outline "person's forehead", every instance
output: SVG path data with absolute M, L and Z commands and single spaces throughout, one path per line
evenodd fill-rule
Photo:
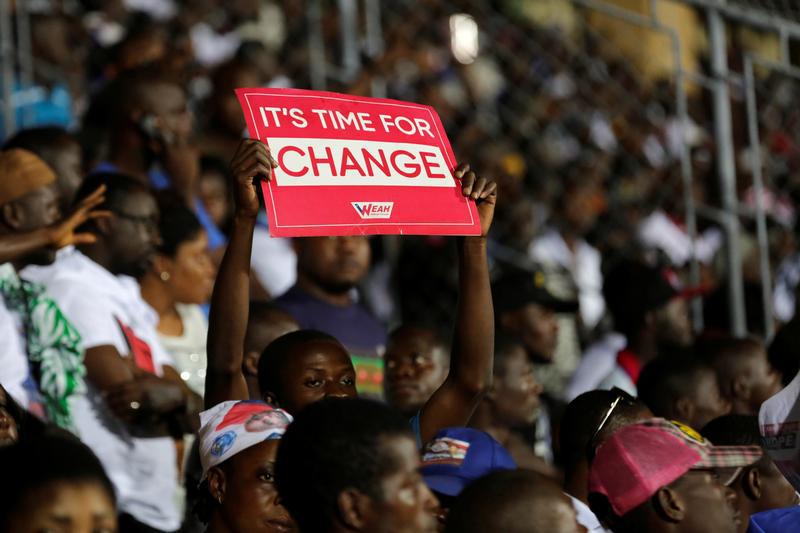
M 233 469 L 239 471 L 253 471 L 261 468 L 273 466 L 276 460 L 280 440 L 266 440 L 264 441 L 245 449 L 228 459 Z
M 428 352 L 433 348 L 436 343 L 436 335 L 431 331 L 423 328 L 413 327 L 409 327 L 400 329 L 391 335 L 387 348 L 389 351 L 400 350 L 415 350 Z M 396 354 L 400 356 L 406 354 Z
M 290 355 L 290 367 L 302 369 L 315 368 L 335 370 L 342 370 L 352 368 L 352 364 L 346 352 L 337 344 L 331 341 L 323 340 L 317 340 L 304 342 L 293 349 Z
M 143 191 L 135 191 L 125 196 L 122 200 L 118 202 L 118 207 L 127 214 L 147 216 L 154 215 L 158 215 L 158 206 L 154 198 L 149 192 Z
M 381 448 L 387 453 L 391 455 L 396 462 L 399 471 L 414 471 L 420 466 L 419 453 L 416 444 L 411 434 L 396 434 L 382 435 L 379 441 Z

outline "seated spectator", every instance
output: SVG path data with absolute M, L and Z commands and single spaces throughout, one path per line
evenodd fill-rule
M 497 325 L 508 333 L 515 335 L 523 342 L 529 358 L 533 361 L 543 363 L 552 363 L 557 346 L 559 326 L 556 317 L 556 313 L 568 313 L 577 311 L 579 303 L 563 301 L 555 297 L 546 289 L 544 274 L 540 272 L 533 273 L 519 270 L 513 270 L 503 274 L 492 287 Z
M 757 416 L 762 403 L 781 390 L 781 375 L 771 367 L 764 344 L 753 338 L 738 339 L 730 337 L 723 338 L 712 338 L 698 343 L 696 350 L 699 355 L 705 358 L 716 372 L 722 395 L 731 405 L 731 414 L 750 415 Z
M 658 418 L 624 427 L 612 434 L 598 447 L 590 469 L 589 484 L 589 500 L 593 511 L 616 533 L 642 533 L 713 531 L 717 533 L 737 533 L 741 518 L 735 507 L 735 493 L 722 483 L 716 469 L 747 467 L 757 462 L 762 454 L 761 449 L 755 446 L 743 447 L 713 446 L 690 428 Z
M 9 532 L 74 531 L 117 532 L 117 513 L 114 489 L 100 462 L 88 447 L 73 438 L 43 436 L 38 439 L 0 449 L 0 468 L 6 481 L 0 487 L 0 530 Z
M 566 495 L 563 494 L 556 483 L 540 474 L 523 470 L 495 472 L 484 477 L 469 486 L 455 501 L 449 515 L 445 531 L 449 533 L 481 533 L 493 531 L 508 533 L 585 533 L 585 528 L 578 524 L 575 511 Z
M 157 329 L 159 340 L 173 360 L 176 369 L 183 380 L 198 395 L 203 396 L 207 363 L 206 354 L 207 321 L 201 305 L 208 302 L 213 288 L 215 269 L 208 252 L 208 238 L 194 213 L 178 198 L 171 196 L 161 196 L 159 209 L 162 214 L 159 223 L 161 242 L 158 253 L 154 256 L 151 267 L 140 281 L 142 298 L 159 314 Z
M 262 397 L 258 382 L 258 369 L 262 351 L 277 338 L 299 329 L 299 326 L 290 314 L 269 302 L 251 302 L 248 314 L 249 318 L 245 335 L 244 348 L 243 371 L 249 392 L 250 399 L 258 399 Z
M 294 530 L 294 525 L 286 509 L 280 502 L 274 482 L 276 457 L 280 440 L 292 419 L 289 414 L 279 409 L 275 409 L 260 401 L 229 401 L 220 404 L 200 414 L 201 426 L 199 431 L 200 455 L 203 471 L 202 496 L 195 509 L 202 521 L 208 525 L 208 532 L 248 533 L 254 531 L 276 533 Z
M 225 237 L 211 219 L 203 203 L 196 195 L 195 187 L 199 171 L 199 154 L 192 141 L 193 118 L 183 87 L 150 67 L 123 73 L 108 86 L 101 95 L 107 98 L 110 103 L 109 116 L 102 117 L 108 127 L 109 149 L 107 160 L 101 162 L 94 168 L 93 172 L 120 172 L 136 178 L 156 189 L 174 188 L 191 204 L 208 235 L 210 250 L 216 250 L 225 244 Z
M 58 127 L 41 127 L 22 130 L 4 142 L 3 149 L 19 148 L 30 151 L 38 156 L 54 171 L 59 195 L 59 205 L 62 213 L 69 212 L 73 204 L 74 197 L 83 180 L 82 151 L 77 139 L 65 130 Z
M 299 413 L 284 435 L 279 449 L 275 471 L 277 486 L 283 502 L 303 533 L 356 532 L 374 532 L 379 531 L 430 533 L 436 532 L 436 499 L 424 483 L 418 471 L 420 464 L 418 450 L 406 419 L 385 405 L 362 399 L 328 398 L 311 405 Z
M 156 330 L 157 316 L 141 297 L 137 279 L 147 272 L 159 241 L 157 204 L 149 189 L 137 180 L 126 175 L 100 173 L 89 177 L 75 196 L 79 202 L 99 187 L 106 186 L 105 201 L 99 206 L 111 212 L 111 217 L 91 220 L 84 227 L 93 234 L 93 241 L 64 251 L 51 266 L 25 268 L 23 278 L 42 283 L 80 335 L 85 354 L 88 391 L 84 401 L 74 409 L 75 423 L 83 441 L 96 450 L 119 495 L 122 529 L 146 526 L 164 531 L 176 531 L 180 525 L 180 515 L 173 498 L 177 485 L 177 464 L 174 438 L 192 430 L 202 401 L 183 383 L 170 358 L 159 342 Z
M 24 407 L 62 427 L 74 430 L 71 399 L 84 391 L 85 370 L 77 333 L 53 300 L 46 296 L 42 286 L 20 278 L 18 273 L 27 265 L 47 265 L 53 262 L 60 247 L 91 241 L 93 236 L 74 232 L 76 228 L 90 218 L 104 214 L 91 212 L 103 199 L 103 190 L 95 191 L 81 202 L 73 213 L 64 220 L 60 220 L 55 174 L 45 163 L 31 152 L 21 149 L 11 149 L 0 152 L 0 173 L 4 178 L 0 184 L 0 262 L 5 262 L 0 269 L 0 327 L 2 343 L 0 381 L 11 395 Z
M 371 254 L 368 238 L 364 236 L 345 236 L 341 237 L 314 237 L 293 239 L 293 243 L 297 254 L 297 283 L 287 292 L 276 299 L 274 303 L 291 314 L 304 329 L 315 329 L 332 335 L 346 347 L 358 374 L 362 376 L 359 392 L 377 398 L 383 395 L 383 365 L 380 359 L 386 344 L 386 329 L 354 296 L 355 287 L 368 275 Z
M 653 413 L 641 402 L 620 389 L 607 390 L 595 390 L 581 394 L 568 405 L 563 415 L 559 437 L 559 452 L 564 471 L 564 490 L 570 497 L 578 515 L 578 520 L 590 533 L 606 531 L 588 505 L 588 485 L 590 462 L 595 452 L 596 446 L 619 428 L 651 418 Z
M 493 356 L 494 324 L 491 301 L 486 243 L 496 201 L 496 184 L 476 176 L 467 165 L 461 165 L 454 174 L 462 181 L 461 193 L 472 201 L 479 200 L 477 208 L 481 223 L 481 236 L 462 239 L 459 243 L 459 276 L 460 298 L 456 312 L 455 340 L 448 377 L 411 422 L 419 448 L 442 428 L 464 426 L 469 420 L 477 403 L 490 383 Z M 244 339 L 248 312 L 251 240 L 256 218 L 260 209 L 254 182 L 257 176 L 270 179 L 274 162 L 266 146 L 259 141 L 250 140 L 242 142 L 230 165 L 234 170 L 236 209 L 235 228 L 221 265 L 212 299 L 209 335 L 209 369 L 206 385 L 206 405 L 210 407 L 219 402 L 234 399 L 247 399 L 249 392 L 242 372 Z M 337 339 L 326 333 L 314 330 L 301 330 L 284 335 L 266 347 L 259 361 L 258 377 L 262 399 L 295 414 L 306 405 L 330 396 L 355 396 L 356 373 L 345 349 Z
M 662 357 L 648 363 L 642 371 L 638 385 L 640 398 L 650 409 L 657 416 L 681 422 L 693 428 L 702 428 L 711 420 L 730 413 L 730 403 L 722 396 L 715 372 L 693 355 L 684 354 L 680 355 Z
M 747 467 L 733 470 L 725 475 L 730 481 L 726 484 L 737 493 L 737 506 L 742 516 L 741 533 L 747 531 L 751 515 L 765 511 L 799 505 L 800 499 L 791 484 L 786 479 L 766 452 L 757 463 Z M 702 429 L 702 435 L 716 446 L 761 446 L 761 440 L 757 416 L 731 414 L 714 419 Z
M 422 452 L 422 466 L 420 471 L 427 485 L 439 501 L 439 520 L 442 525 L 455 498 L 473 482 L 495 471 L 515 470 L 517 466 L 510 454 L 494 439 L 488 433 L 468 428 L 450 428 L 441 431 L 427 444 Z
M 492 385 L 483 400 L 478 406 L 470 422 L 471 426 L 486 432 L 503 445 L 521 468 L 533 469 L 549 475 L 554 473 L 541 457 L 536 456 L 533 449 L 515 430 L 533 425 L 540 412 L 542 387 L 534 374 L 534 369 L 521 342 L 512 337 L 500 334 L 496 342 Z
M 450 345 L 434 328 L 412 325 L 403 325 L 394 330 L 389 337 L 384 357 L 385 375 L 385 392 L 387 403 L 405 415 L 411 417 L 417 413 L 443 383 L 448 375 L 450 363 L 449 359 Z
M 626 347 L 617 353 L 615 368 L 601 380 L 596 388 L 607 389 L 618 387 L 632 395 L 636 395 L 636 386 L 643 366 L 666 351 L 685 348 L 691 344 L 693 337 L 686 297 L 689 293 L 681 293 L 671 285 L 660 270 L 635 261 L 623 260 L 606 274 L 604 285 L 608 308 L 613 318 L 615 327 L 626 339 Z

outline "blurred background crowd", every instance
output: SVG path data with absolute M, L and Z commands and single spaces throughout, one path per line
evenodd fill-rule
M 520 444 L 536 451 L 529 464 L 552 476 L 564 464 L 557 437 L 566 404 L 587 391 L 615 386 L 643 398 L 655 415 L 676 417 L 698 428 L 725 412 L 756 416 L 760 403 L 793 378 L 800 367 L 795 348 L 800 332 L 796 293 L 800 282 L 800 246 L 796 237 L 800 196 L 800 81 L 773 69 L 756 69 L 752 82 L 760 157 L 755 158 L 748 114 L 744 54 L 796 58 L 799 47 L 731 20 L 726 26 L 730 133 L 734 181 L 728 189 L 720 181 L 721 148 L 712 88 L 697 81 L 714 73 L 703 10 L 681 2 L 600 2 L 630 8 L 646 21 L 656 14 L 679 33 L 680 55 L 650 28 L 613 17 L 582 0 L 393 0 L 389 2 L 285 0 L 0 0 L 3 103 L 0 139 L 3 149 L 22 148 L 38 155 L 56 174 L 62 213 L 69 213 L 87 175 L 115 171 L 142 177 L 158 192 L 160 243 L 155 259 L 138 275 L 142 298 L 156 311 L 158 340 L 175 362 L 179 377 L 198 396 L 204 391 L 208 305 L 216 272 L 233 229 L 234 205 L 227 164 L 248 132 L 234 90 L 240 87 L 312 88 L 433 105 L 441 118 L 457 157 L 498 182 L 499 205 L 488 241 L 498 325 L 521 339 L 539 382 L 522 393 L 538 397 L 532 404 L 512 395 L 494 407 L 492 426 L 523 427 Z M 448 337 L 459 292 L 455 241 L 446 237 L 371 237 L 368 265 L 354 282 L 353 299 L 363 306 L 376 332 L 332 332 L 354 353 L 361 391 L 380 397 L 391 368 L 382 364 L 387 332 L 400 324 L 422 324 L 438 336 Z M 709 366 L 723 372 L 722 354 L 749 349 L 770 359 L 758 401 L 746 402 L 720 384 L 715 398 L 698 400 L 709 412 L 676 412 L 656 406 L 670 393 L 654 374 L 685 376 L 697 371 L 689 364 L 646 369 L 657 353 L 683 353 L 693 347 L 709 356 Z M 253 235 L 251 317 L 262 317 L 276 328 L 309 327 L 290 290 L 302 275 L 326 266 L 303 255 L 304 247 L 271 236 L 263 212 Z M 744 329 L 754 344 L 732 348 L 722 342 L 736 328 L 732 284 L 742 284 Z M 797 12 L 767 2 L 752 4 L 800 25 Z M 247 337 L 256 358 L 264 340 Z M 4 383 L 20 403 L 26 392 Z

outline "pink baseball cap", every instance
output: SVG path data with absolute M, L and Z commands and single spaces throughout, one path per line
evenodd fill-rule
M 209 469 L 250 447 L 265 441 L 280 439 L 292 421 L 292 417 L 287 412 L 269 405 L 262 401 L 248 401 L 226 401 L 200 413 L 201 425 L 198 434 L 200 456 L 204 479 Z
M 757 446 L 714 446 L 693 429 L 680 423 L 659 418 L 655 418 L 621 428 L 599 446 L 590 468 L 589 483 L 589 493 L 605 494 L 616 516 L 623 516 L 649 499 L 661 488 L 668 485 L 693 469 L 737 468 L 751 465 L 762 457 L 762 449 Z

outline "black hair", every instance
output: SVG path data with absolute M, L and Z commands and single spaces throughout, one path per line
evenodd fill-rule
M 559 451 L 562 462 L 568 474 L 575 465 L 588 460 L 588 452 L 590 443 L 611 406 L 620 393 L 613 390 L 592 390 L 579 395 L 568 404 L 563 415 L 559 437 Z M 646 407 L 639 400 L 631 402 L 619 402 L 603 428 L 611 429 L 634 422 Z
M 525 350 L 524 344 L 519 337 L 501 330 L 495 332 L 494 354 L 493 373 L 496 377 L 504 372 L 505 365 L 510 356 L 514 353 L 514 349 L 519 347 Z
M 284 504 L 303 533 L 317 533 L 329 530 L 338 512 L 337 498 L 343 490 L 353 489 L 379 501 L 384 497 L 381 487 L 382 478 L 396 469 L 397 465 L 391 453 L 386 450 L 384 438 L 395 436 L 413 438 L 407 419 L 384 404 L 369 400 L 352 398 L 326 398 L 308 406 L 299 413 L 283 437 L 279 448 L 275 470 L 277 486 Z
M 174 191 L 165 189 L 157 194 L 160 216 L 159 229 L 162 241 L 160 252 L 168 257 L 174 257 L 180 245 L 195 238 L 202 232 L 203 228 L 195 213 L 187 206 L 183 198 Z
M 721 336 L 699 339 L 695 346 L 695 350 L 714 370 L 718 375 L 721 393 L 730 399 L 733 395 L 731 384 L 741 371 L 743 362 L 747 361 L 755 351 L 765 350 L 763 343 L 753 337 L 737 338 L 729 336 Z
M 408 330 L 418 330 L 430 333 L 433 337 L 434 344 L 442 349 L 443 354 L 449 359 L 452 346 L 452 331 L 445 327 L 440 325 L 436 325 L 419 322 L 405 322 L 389 332 L 388 339 Z
M 758 416 L 746 415 L 729 414 L 717 418 L 711 421 L 701 430 L 701 434 L 713 444 L 720 446 L 761 446 L 761 437 L 759 429 Z
M 89 175 L 84 181 L 76 193 L 74 201 L 75 205 L 79 204 L 82 200 L 89 196 L 102 185 L 106 186 L 105 197 L 105 201 L 96 209 L 109 210 L 113 211 L 128 201 L 131 195 L 139 193 L 152 194 L 148 186 L 140 180 L 136 178 L 126 174 L 115 172 L 97 172 Z
M 324 332 L 308 329 L 301 329 L 278 337 L 263 350 L 258 365 L 258 379 L 259 389 L 261 393 L 271 392 L 281 397 L 284 385 L 283 380 L 283 370 L 289 359 L 295 355 L 295 350 L 302 345 L 314 342 L 332 342 L 341 347 L 340 342 L 334 337 Z
M 449 511 L 445 531 L 449 533 L 480 533 L 488 531 L 524 531 L 532 533 L 543 533 L 553 531 L 559 510 L 555 504 L 560 500 L 566 505 L 565 497 L 555 482 L 536 472 L 525 470 L 511 470 L 494 472 L 474 482 L 461 493 Z
M 800 317 L 795 317 L 779 329 L 769 346 L 768 351 L 768 357 L 769 361 L 774 368 L 782 374 L 782 382 L 783 386 L 787 386 L 794 378 L 800 370 L 800 355 L 798 355 L 797 346 L 800 345 Z
M 52 159 L 55 152 L 72 142 L 77 144 L 77 139 L 61 127 L 49 126 L 20 130 L 11 137 L 7 139 L 2 146 L 2 150 L 6 150 L 14 148 L 25 149 L 35 154 L 52 166 Z
M 656 416 L 671 417 L 674 403 L 677 399 L 693 395 L 697 388 L 697 382 L 702 373 L 714 371 L 701 360 L 692 354 L 663 355 L 645 365 L 641 372 L 637 385 L 639 398 L 649 407 Z
M 76 438 L 71 436 L 47 434 L 31 440 L 0 449 L 0 467 L 5 481 L 0 486 L 0 530 L 6 531 L 4 521 L 11 515 L 28 492 L 53 482 L 64 481 L 78 483 L 89 482 L 98 484 L 105 490 L 111 500 L 115 503 L 115 495 L 113 487 L 100 462 L 90 449 Z

